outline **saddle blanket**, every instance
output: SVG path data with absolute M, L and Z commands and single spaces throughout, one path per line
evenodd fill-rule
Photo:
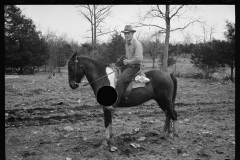
M 128 86 L 123 96 L 127 98 L 128 94 L 129 96 L 132 91 L 132 89 L 141 87 L 145 87 L 146 83 L 147 83 L 151 80 L 147 78 L 143 72 L 142 72 L 136 76 Z

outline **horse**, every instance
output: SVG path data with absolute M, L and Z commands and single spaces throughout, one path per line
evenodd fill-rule
M 127 99 L 122 98 L 118 106 L 116 107 L 130 107 L 137 106 L 146 102 L 152 99 L 155 100 L 162 110 L 165 112 L 166 118 L 163 130 L 165 134 L 173 136 L 173 135 L 177 135 L 175 127 L 175 124 L 177 120 L 177 114 L 174 108 L 177 90 L 177 80 L 173 75 L 163 71 L 159 70 L 151 70 L 143 73 L 151 80 L 147 83 L 145 87 L 133 89 Z M 115 87 L 116 83 L 116 79 L 114 70 L 108 65 L 98 60 L 85 56 L 78 56 L 76 51 L 72 56 L 68 62 L 68 72 L 69 84 L 72 89 L 78 88 L 80 83 L 85 75 L 96 97 L 99 89 L 104 86 L 110 86 Z M 104 114 L 105 134 L 105 140 L 107 141 L 107 145 L 111 144 L 111 139 L 113 135 L 112 130 L 112 110 L 106 107 L 102 106 Z

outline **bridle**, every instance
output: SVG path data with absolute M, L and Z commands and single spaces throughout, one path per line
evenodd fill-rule
M 84 70 L 85 72 L 85 70 L 83 66 L 78 63 L 77 56 L 76 57 L 74 62 L 75 64 L 74 63 L 75 67 L 75 77 L 74 84 L 80 85 L 79 84 L 82 82 L 78 83 L 76 81 L 76 77 L 77 69 L 77 65 L 81 68 L 83 68 Z M 99 78 L 98 79 L 91 82 L 89 82 L 82 85 L 85 86 L 89 84 L 91 84 L 102 79 L 107 76 L 115 72 L 114 70 L 113 72 L 111 72 Z M 128 65 L 125 65 L 121 67 L 117 67 L 117 69 L 120 69 L 127 66 Z
M 76 82 L 77 66 L 77 65 L 81 68 L 83 68 L 83 66 L 78 63 L 77 56 L 76 57 L 74 63 L 75 76 L 74 83 L 75 84 L 79 85 L 80 84 Z

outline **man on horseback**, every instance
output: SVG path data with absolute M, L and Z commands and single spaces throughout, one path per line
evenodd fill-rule
M 120 32 L 124 33 L 126 44 L 125 42 L 126 55 L 126 59 L 123 60 L 124 65 L 126 66 L 119 77 L 116 85 L 116 89 L 118 94 L 118 96 L 117 100 L 114 105 L 109 107 L 110 110 L 114 110 L 118 105 L 121 99 L 121 98 L 125 91 L 129 83 L 131 82 L 135 75 L 137 73 L 140 71 L 140 67 L 142 63 L 143 59 L 143 50 L 141 42 L 140 42 L 136 39 L 133 36 L 136 31 L 135 29 L 134 31 L 132 25 L 126 25 L 123 31 Z

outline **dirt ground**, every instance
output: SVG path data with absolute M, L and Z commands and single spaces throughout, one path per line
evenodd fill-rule
M 104 136 L 103 110 L 97 103 L 90 86 L 83 87 L 73 90 L 69 88 L 67 73 L 65 72 L 61 75 L 57 75 L 50 80 L 46 74 L 42 73 L 34 75 L 28 75 L 11 78 L 5 78 L 5 151 L 7 160 L 82 160 L 86 159 L 93 160 L 103 159 L 110 160 L 114 159 L 125 160 L 186 160 L 209 159 L 213 160 L 230 159 L 235 159 L 235 85 L 229 81 L 224 83 L 217 81 L 205 84 L 203 79 L 190 79 L 178 78 L 178 89 L 176 103 L 175 107 L 178 114 L 178 121 L 176 125 L 179 136 L 172 139 L 164 136 L 163 127 L 165 119 L 165 115 L 154 101 L 149 101 L 137 107 L 127 108 L 118 108 L 113 117 L 113 145 L 118 149 L 114 152 L 104 150 L 101 146 Z

